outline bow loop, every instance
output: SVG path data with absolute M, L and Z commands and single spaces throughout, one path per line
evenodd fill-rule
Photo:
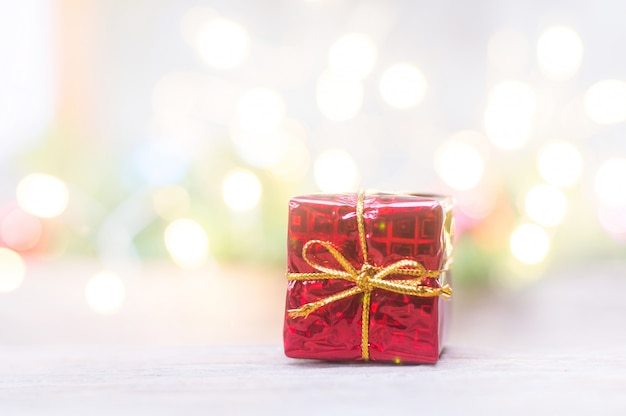
M 309 240 L 303 247 L 302 252 L 302 256 L 306 263 L 313 268 L 321 272 L 351 281 L 356 281 L 357 271 L 335 246 L 332 242 L 317 240 Z M 328 267 L 321 264 L 309 256 L 309 249 L 315 245 L 319 245 L 326 249 L 339 264 L 344 270 L 340 270 Z

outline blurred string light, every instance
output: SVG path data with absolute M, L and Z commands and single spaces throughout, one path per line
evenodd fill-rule
M 117 275 L 106 272 L 100 272 L 90 278 L 85 288 L 85 293 L 87 304 L 97 312 L 105 315 L 114 313 L 121 305 L 125 297 L 125 287 L 122 281 Z
M 520 224 L 512 233 L 510 239 L 510 248 L 514 257 L 521 262 L 527 264 L 536 264 L 543 260 L 548 254 L 550 246 L 550 239 L 544 229 L 537 225 L 533 224 Z
M 376 46 L 368 36 L 361 34 L 348 34 L 341 37 L 331 46 L 328 59 L 331 70 L 336 74 L 347 79 L 362 80 L 370 73 L 374 65 L 377 54 Z
M 529 218 L 543 226 L 550 227 L 555 226 L 562 222 L 566 212 L 567 206 L 567 199 L 561 190 L 551 185 L 540 184 L 529 190 L 525 198 L 525 211 Z
M 565 142 L 555 142 L 544 147 L 539 153 L 537 159 L 537 163 L 540 174 L 545 181 L 553 185 L 566 187 L 571 186 L 577 183 L 583 170 L 583 159 L 579 150 L 574 146 Z
M 337 149 L 328 149 L 317 157 L 314 164 L 314 175 L 316 183 L 319 189 L 324 192 L 348 192 L 356 190 L 358 183 L 358 170 L 356 164 L 352 158 L 347 152 Z
M 173 185 L 156 189 L 151 195 L 152 206 L 156 214 L 163 219 L 170 220 L 174 218 L 181 217 L 185 215 L 189 209 L 191 204 L 191 199 L 187 189 L 177 185 Z
M 257 206 L 260 200 L 262 192 L 262 187 L 261 183 L 255 174 L 246 170 L 239 169 L 229 173 L 224 180 L 222 184 L 222 196 L 227 206 L 233 210 L 241 212 L 250 210 Z
M 236 119 L 239 126 L 244 132 L 254 135 L 259 135 L 274 133 L 285 116 L 285 104 L 281 96 L 276 92 L 268 88 L 258 87 L 250 90 L 242 97 L 237 106 L 236 113 Z
M 599 124 L 614 124 L 626 121 L 626 82 L 612 79 L 600 81 L 592 85 L 587 91 L 584 98 L 584 105 L 586 113 L 590 119 Z
M 175 220 L 168 225 L 164 233 L 164 240 L 166 248 L 174 262 L 181 268 L 190 269 L 196 268 L 204 264 L 208 256 L 209 240 L 207 235 L 202 226 L 193 220 L 184 218 Z
M 484 162 L 482 156 L 476 148 L 469 144 L 456 139 L 454 137 L 445 143 L 437 150 L 435 158 L 435 167 L 437 172 L 444 182 L 453 189 L 465 191 L 476 187 L 480 181 L 482 177 L 484 169 Z
M 602 164 L 598 170 L 595 177 L 595 190 L 598 197 L 602 203 L 610 207 L 626 206 L 626 158 L 616 157 L 609 159 Z
M 8 248 L 0 247 L 0 293 L 10 292 L 18 288 L 21 284 L 25 275 L 25 265 L 23 259 L 19 254 Z
M 317 104 L 322 115 L 331 120 L 338 121 L 343 121 L 348 120 L 357 115 L 363 103 L 364 95 L 364 91 L 362 83 L 358 80 L 341 75 L 327 70 L 321 74 L 317 82 L 316 93 Z
M 19 205 L 24 211 L 41 218 L 50 218 L 60 216 L 65 210 L 69 200 L 69 193 L 67 187 L 63 181 L 51 175 L 40 173 L 34 173 L 26 176 L 18 183 L 16 193 L 17 201 Z
M 43 226 L 40 219 L 19 209 L 14 209 L 7 214 L 0 222 L 0 237 L 4 244 L 13 249 L 19 251 L 25 251 L 33 248 L 38 244 L 42 236 Z
M 531 88 L 522 82 L 510 80 L 506 80 L 496 85 L 489 93 L 487 106 L 484 117 L 485 127 L 488 138 L 497 147 L 504 150 L 514 150 L 523 146 L 527 141 L 530 135 L 532 125 L 532 121 L 536 106 L 536 98 Z
M 579 36 L 573 29 L 563 26 L 555 26 L 547 29 L 540 36 L 537 45 L 537 55 L 539 66 L 543 73 L 554 79 L 561 80 L 566 80 L 572 77 L 577 71 L 582 61 L 583 53 L 583 45 Z
M 196 47 L 199 54 L 206 63 L 210 66 L 219 69 L 228 69 L 233 68 L 241 64 L 248 55 L 250 48 L 250 40 L 248 34 L 239 24 L 227 19 L 218 17 L 208 21 L 198 32 L 196 43 Z
M 498 70 L 508 74 L 516 74 L 522 71 L 528 60 L 530 47 L 526 38 L 522 33 L 512 30 L 504 30 L 494 33 L 490 38 L 488 44 L 488 61 Z
M 414 107 L 422 102 L 426 94 L 427 88 L 427 81 L 424 75 L 418 68 L 413 65 L 405 63 L 399 63 L 393 65 L 384 71 L 380 81 L 380 91 L 384 101 L 393 107 L 400 109 L 406 109 Z

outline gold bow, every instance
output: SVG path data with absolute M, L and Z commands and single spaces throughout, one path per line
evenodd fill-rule
M 356 283 L 353 287 L 313 302 L 308 303 L 296 309 L 287 310 L 289 317 L 305 317 L 320 308 L 336 301 L 358 294 L 363 292 L 362 305 L 362 322 L 361 353 L 363 360 L 369 360 L 369 329 L 371 292 L 376 289 L 385 290 L 390 292 L 419 297 L 441 297 L 447 300 L 451 298 L 452 288 L 446 284 L 441 287 L 431 287 L 424 284 L 424 279 L 437 278 L 444 270 L 426 270 L 422 264 L 415 260 L 403 259 L 384 267 L 371 265 L 368 260 L 368 256 L 363 216 L 364 210 L 364 193 L 360 192 L 357 199 L 356 213 L 360 245 L 363 257 L 363 263 L 360 270 L 356 269 L 340 252 L 330 241 L 310 240 L 303 246 L 302 253 L 303 259 L 313 268 L 319 271 L 318 273 L 287 273 L 287 280 L 307 280 L 340 279 Z M 307 249 L 316 244 L 320 245 L 327 250 L 343 269 L 337 269 L 324 266 L 309 258 Z M 384 280 L 391 275 L 411 276 L 411 279 L 397 280 Z

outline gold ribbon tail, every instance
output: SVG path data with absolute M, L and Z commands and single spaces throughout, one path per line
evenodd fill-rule
M 317 301 L 308 303 L 298 308 L 294 309 L 287 310 L 289 317 L 308 317 L 312 313 L 318 309 L 324 306 L 334 302 L 345 298 L 350 297 L 362 291 L 359 287 L 353 287 L 333 295 L 327 297 Z

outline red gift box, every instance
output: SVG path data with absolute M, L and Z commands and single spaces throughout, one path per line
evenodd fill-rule
M 292 198 L 289 207 L 288 244 L 288 284 L 284 330 L 284 352 L 288 357 L 332 360 L 368 360 L 401 363 L 436 363 L 442 350 L 451 288 L 447 270 L 451 262 L 453 218 L 451 198 L 429 195 L 362 194 L 312 195 Z

